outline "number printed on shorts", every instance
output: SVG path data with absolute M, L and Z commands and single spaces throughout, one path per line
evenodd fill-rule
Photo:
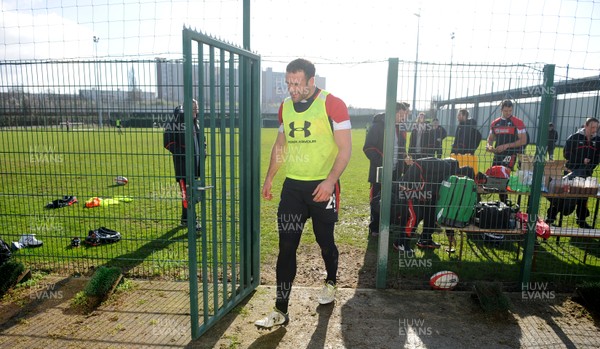
M 330 197 L 330 198 L 327 204 L 326 209 L 331 209 L 335 210 L 336 209 L 336 205 L 335 194 L 334 192 Z

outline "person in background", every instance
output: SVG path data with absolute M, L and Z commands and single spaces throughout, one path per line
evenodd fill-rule
M 554 160 L 554 151 L 556 144 L 558 141 L 558 132 L 556 131 L 552 122 L 549 123 L 548 132 L 548 138 L 547 151 L 550 162 Z
M 370 184 L 370 194 L 369 196 L 370 210 L 369 236 L 377 236 L 379 232 L 379 211 L 381 187 L 381 183 L 377 181 L 377 168 L 383 166 L 383 157 L 385 122 L 385 113 L 378 113 L 373 118 L 372 124 L 366 136 L 363 151 L 366 156 L 369 160 L 369 168 L 368 181 Z M 406 128 L 404 124 L 409 110 L 409 104 L 402 102 L 397 102 L 395 118 L 396 126 L 394 145 L 393 162 L 394 169 L 393 180 L 398 177 L 398 173 L 402 172 L 404 164 L 402 160 L 398 165 L 398 159 L 404 159 L 407 157 L 406 148 Z
M 410 157 L 414 160 L 428 156 L 427 151 L 427 134 L 432 126 L 425 121 L 425 113 L 421 113 L 418 114 L 416 122 L 412 125 L 408 152 Z
M 565 165 L 567 169 L 566 174 L 570 173 L 577 177 L 591 177 L 595 169 L 600 162 L 600 138 L 597 134 L 599 124 L 599 120 L 595 118 L 588 118 L 585 123 L 583 128 L 572 134 L 567 139 L 562 153 L 567 161 Z M 576 207 L 577 223 L 580 228 L 589 229 L 594 228 L 585 221 L 590 212 L 587 208 L 588 197 L 576 198 Z M 552 199 L 550 207 L 548 208 L 546 222 L 552 224 L 555 220 L 558 213 L 565 204 L 563 199 Z
M 279 251 L 276 267 L 276 299 L 274 309 L 265 317 L 255 322 L 256 327 L 269 328 L 286 324 L 289 320 L 288 307 L 292 285 L 296 275 L 296 255 L 303 229 L 308 218 L 312 218 L 313 229 L 316 240 L 320 248 L 326 271 L 324 285 L 317 298 L 319 304 L 329 304 L 335 301 L 339 253 L 334 240 L 334 228 L 338 218 L 340 194 L 340 185 L 339 180 L 350 159 L 352 146 L 351 141 L 351 124 L 346 105 L 342 100 L 315 85 L 315 65 L 306 59 L 296 59 L 288 64 L 286 71 L 286 82 L 290 96 L 284 100 L 279 109 L 279 131 L 271 153 L 270 161 L 263 185 L 262 195 L 265 200 L 272 200 L 272 181 L 284 161 L 286 165 L 286 178 L 282 187 L 277 216 L 279 239 Z
M 513 103 L 509 100 L 504 100 L 501 104 L 501 116 L 491 122 L 490 131 L 487 140 L 486 150 L 494 154 L 492 166 L 504 166 L 508 168 L 512 171 L 517 161 L 518 154 L 522 152 L 523 147 L 527 144 L 527 134 L 524 122 L 520 119 L 513 115 Z M 507 194 L 499 194 L 501 202 L 507 202 Z
M 478 129 L 476 120 L 469 118 L 469 113 L 467 109 L 460 109 L 457 114 L 458 125 L 456 129 L 454 140 L 451 149 L 451 153 L 450 157 L 456 158 L 461 166 L 468 166 L 472 167 L 475 173 L 478 174 L 478 159 L 475 154 L 475 153 L 481 142 L 482 136 Z
M 119 133 L 122 134 L 121 124 L 121 120 L 122 119 L 118 118 L 116 120 L 116 127 Z
M 181 104 L 174 109 L 173 116 L 164 126 L 163 140 L 164 146 L 172 155 L 174 167 L 175 179 L 180 188 L 182 196 L 182 206 L 180 226 L 187 226 L 188 213 L 188 202 L 186 176 L 186 167 L 185 152 L 186 148 L 185 137 L 185 126 L 184 109 Z M 197 120 L 198 104 L 195 98 L 192 103 L 193 107 L 194 148 L 195 168 L 194 173 L 196 177 L 200 177 L 200 144 L 202 144 L 200 137 L 202 137 Z
M 433 118 L 431 122 L 431 128 L 426 132 L 425 153 L 433 157 L 442 158 L 443 154 L 443 141 L 447 136 L 447 132 L 443 126 L 440 126 L 438 118 Z
M 474 155 L 482 139 L 482 135 L 477 128 L 477 122 L 473 119 L 469 118 L 469 113 L 467 109 L 460 109 L 457 115 L 458 126 L 457 126 L 454 140 L 451 149 L 451 154 L 467 154 Z

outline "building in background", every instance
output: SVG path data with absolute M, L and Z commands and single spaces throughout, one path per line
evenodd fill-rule
M 162 58 L 156 58 L 156 68 L 157 98 L 169 104 L 177 104 L 183 102 L 183 60 L 169 60 Z M 285 82 L 285 72 L 276 72 L 270 67 L 262 72 L 261 103 L 261 109 L 263 113 L 276 113 L 280 103 L 289 95 L 287 89 Z M 321 88 L 326 89 L 326 78 L 317 75 L 315 78 L 316 85 Z M 193 86 L 198 86 L 198 65 L 193 65 Z M 206 83 L 208 83 L 209 76 L 209 66 L 205 62 L 204 67 L 204 78 Z M 215 78 L 217 82 L 220 80 L 220 70 L 215 71 Z M 225 75 L 225 81 L 228 83 L 230 77 Z M 235 82 L 237 85 L 237 69 L 236 72 Z
M 183 60 L 169 60 L 157 57 L 156 59 L 156 78 L 157 98 L 165 102 L 169 105 L 177 105 L 183 103 L 183 86 L 184 82 L 183 77 Z M 193 73 L 193 86 L 198 86 L 198 65 L 192 65 Z M 206 67 L 205 69 L 205 77 L 206 75 Z M 197 90 L 193 92 L 196 94 Z

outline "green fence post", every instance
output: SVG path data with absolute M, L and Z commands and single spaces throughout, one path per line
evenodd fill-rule
M 197 338 L 199 335 L 199 320 L 198 277 L 197 260 L 196 253 L 197 249 L 195 236 L 188 234 L 188 253 L 189 259 L 188 266 L 190 273 L 189 281 L 190 293 L 190 304 L 191 326 L 192 338 Z M 192 111 L 192 101 L 189 97 L 193 95 L 192 78 L 192 44 L 190 32 L 184 27 L 182 36 L 183 38 L 183 57 L 185 62 L 183 67 L 184 89 L 184 111 Z M 193 157 L 186 154 L 187 182 L 193 184 L 194 172 Z M 193 144 L 193 137 L 192 128 L 188 128 L 189 132 L 186 129 L 185 140 L 187 144 Z M 184 114 L 186 125 L 192 125 L 193 113 L 188 112 Z M 191 187 L 187 189 L 192 197 L 192 209 L 194 206 L 194 199 L 197 195 Z M 189 225 L 195 221 L 193 214 L 194 210 L 192 210 L 192 216 L 188 215 L 188 231 Z M 188 180 L 192 177 L 192 181 Z
M 548 124 L 551 119 L 554 90 L 554 77 L 555 65 L 544 65 L 544 72 L 540 115 L 538 125 L 537 143 L 534 163 L 532 185 L 528 205 L 528 217 L 527 232 L 525 238 L 523 261 L 521 265 L 520 280 L 522 289 L 526 288 L 530 280 L 534 254 L 536 235 L 536 225 L 541 196 L 541 189 L 547 148 L 548 128 Z
M 249 212 L 251 215 L 251 219 L 249 227 L 251 233 L 252 274 L 251 285 L 252 290 L 260 285 L 260 235 L 261 181 L 261 159 L 260 152 L 256 152 L 252 158 L 252 172 L 250 180 L 251 190 L 249 194 L 251 198 Z M 261 62 L 258 56 L 257 60 L 251 61 L 250 82 L 245 83 L 250 86 L 252 92 L 249 97 L 251 102 L 251 118 L 249 126 L 251 131 L 251 149 L 260 149 L 261 143 L 261 111 L 260 96 Z
M 389 126 L 385 128 L 384 139 L 384 154 L 386 154 L 383 159 L 383 172 L 381 180 L 381 195 L 380 224 L 378 246 L 378 261 L 376 277 L 376 289 L 386 288 L 389 241 L 390 212 L 391 206 L 393 156 L 388 156 L 394 152 L 394 128 L 388 125 L 395 125 L 396 102 L 397 90 L 399 60 L 396 58 L 390 58 L 388 64 L 387 90 L 386 97 L 386 107 L 385 124 Z

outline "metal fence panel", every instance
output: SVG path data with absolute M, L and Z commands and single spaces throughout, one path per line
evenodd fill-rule
M 562 147 L 567 136 L 575 132 L 587 118 L 594 116 L 598 101 L 594 78 L 582 85 L 583 78 L 576 81 L 561 81 L 549 86 L 544 86 L 543 67 L 526 65 L 487 65 L 455 64 L 451 67 L 443 64 L 426 63 L 418 65 L 417 97 L 408 119 L 400 128 L 406 130 L 406 147 L 408 152 L 420 126 L 416 119 L 417 113 L 425 113 L 426 122 L 423 126 L 426 131 L 432 131 L 432 122 L 435 118 L 448 134 L 442 143 L 441 158 L 451 156 L 451 148 L 457 125 L 456 116 L 460 108 L 466 108 L 483 138 L 476 152 L 478 171 L 485 173 L 492 165 L 492 154 L 484 150 L 491 122 L 500 116 L 500 102 L 508 98 L 514 102 L 513 114 L 522 119 L 529 134 L 529 145 L 523 150 L 525 162 L 517 161 L 512 174 L 516 179 L 527 171 L 530 179 L 539 175 L 541 196 L 514 192 L 509 194 L 509 200 L 520 205 L 520 212 L 527 212 L 531 207 L 542 219 L 546 218 L 549 200 L 545 197 L 550 176 L 558 180 L 564 173 L 541 173 L 547 160 L 547 121 L 553 121 L 555 125 L 572 125 L 571 129 L 556 127 L 560 134 L 558 146 L 553 152 L 555 160 L 564 161 Z M 523 275 L 524 270 L 531 272 L 531 282 L 551 282 L 556 287 L 572 288 L 584 280 L 600 278 L 600 264 L 596 254 L 597 239 L 570 237 L 551 238 L 547 241 L 537 238 L 532 249 L 526 250 L 525 234 L 501 234 L 501 240 L 494 240 L 480 230 L 457 229 L 436 225 L 433 240 L 442 244 L 440 249 L 417 248 L 416 243 L 422 236 L 424 226 L 423 217 L 417 217 L 417 225 L 410 239 L 413 251 L 395 251 L 392 246 L 379 248 L 378 271 L 387 269 L 388 283 L 381 282 L 382 275 L 378 272 L 378 288 L 382 285 L 411 288 L 427 286 L 430 276 L 441 270 L 454 270 L 460 275 L 463 288 L 479 280 L 498 281 L 511 288 L 518 289 L 522 280 L 530 281 Z M 390 245 L 406 231 L 406 218 L 393 222 L 399 196 L 410 196 L 414 206 L 428 206 L 427 196 L 415 197 L 427 187 L 436 183 L 407 183 L 396 177 L 388 188 L 382 183 L 384 190 L 392 190 L 392 198 L 388 203 L 384 194 L 381 213 L 391 210 L 389 237 Z M 397 63 L 397 100 L 411 103 L 413 85 L 414 63 L 391 61 L 390 66 Z M 580 231 L 572 214 L 563 218 L 563 229 Z M 451 229 L 456 232 L 455 253 L 444 252 L 450 242 L 448 233 Z M 477 201 L 498 201 L 500 196 L 493 193 L 479 193 Z M 450 68 L 454 80 L 449 95 L 451 99 L 442 98 L 444 87 L 449 88 Z M 595 217 L 597 198 L 590 198 L 588 204 L 591 216 Z M 548 94 L 549 112 L 544 114 L 542 99 L 543 94 Z M 394 149 L 394 140 L 387 138 L 387 151 Z M 388 104 L 386 112 L 395 115 L 395 107 Z M 557 235 L 561 229 L 552 226 Z M 421 149 L 425 154 L 434 149 Z M 402 183 L 404 188 L 395 190 Z
M 173 175 L 173 166 L 170 154 L 163 147 L 163 126 L 171 119 L 174 106 L 181 102 L 158 99 L 154 93 L 141 93 L 141 88 L 152 91 L 153 85 L 146 85 L 155 74 L 155 61 L 61 61 L 11 62 L 2 64 L 3 91 L 0 95 L 1 150 L 2 182 L 0 222 L 3 240 L 19 242 L 22 235 L 33 235 L 44 244 L 38 248 L 23 248 L 14 253 L 15 257 L 35 269 L 45 269 L 63 273 L 85 274 L 101 265 L 120 266 L 128 276 L 187 279 L 187 245 L 184 232 L 179 226 L 181 196 Z M 83 244 L 80 248 L 71 247 L 71 239 L 78 236 L 83 242 L 89 233 L 101 227 L 117 231 L 121 234 L 120 242 L 93 247 Z M 66 196 L 76 196 L 77 203 L 58 208 L 46 208 L 49 203 L 58 202 Z M 86 202 L 94 198 L 102 199 L 101 206 L 86 208 Z M 119 185 L 114 181 L 120 175 L 130 180 L 127 185 Z M 102 76 L 94 79 L 95 66 Z M 55 78 L 44 85 L 48 75 Z

